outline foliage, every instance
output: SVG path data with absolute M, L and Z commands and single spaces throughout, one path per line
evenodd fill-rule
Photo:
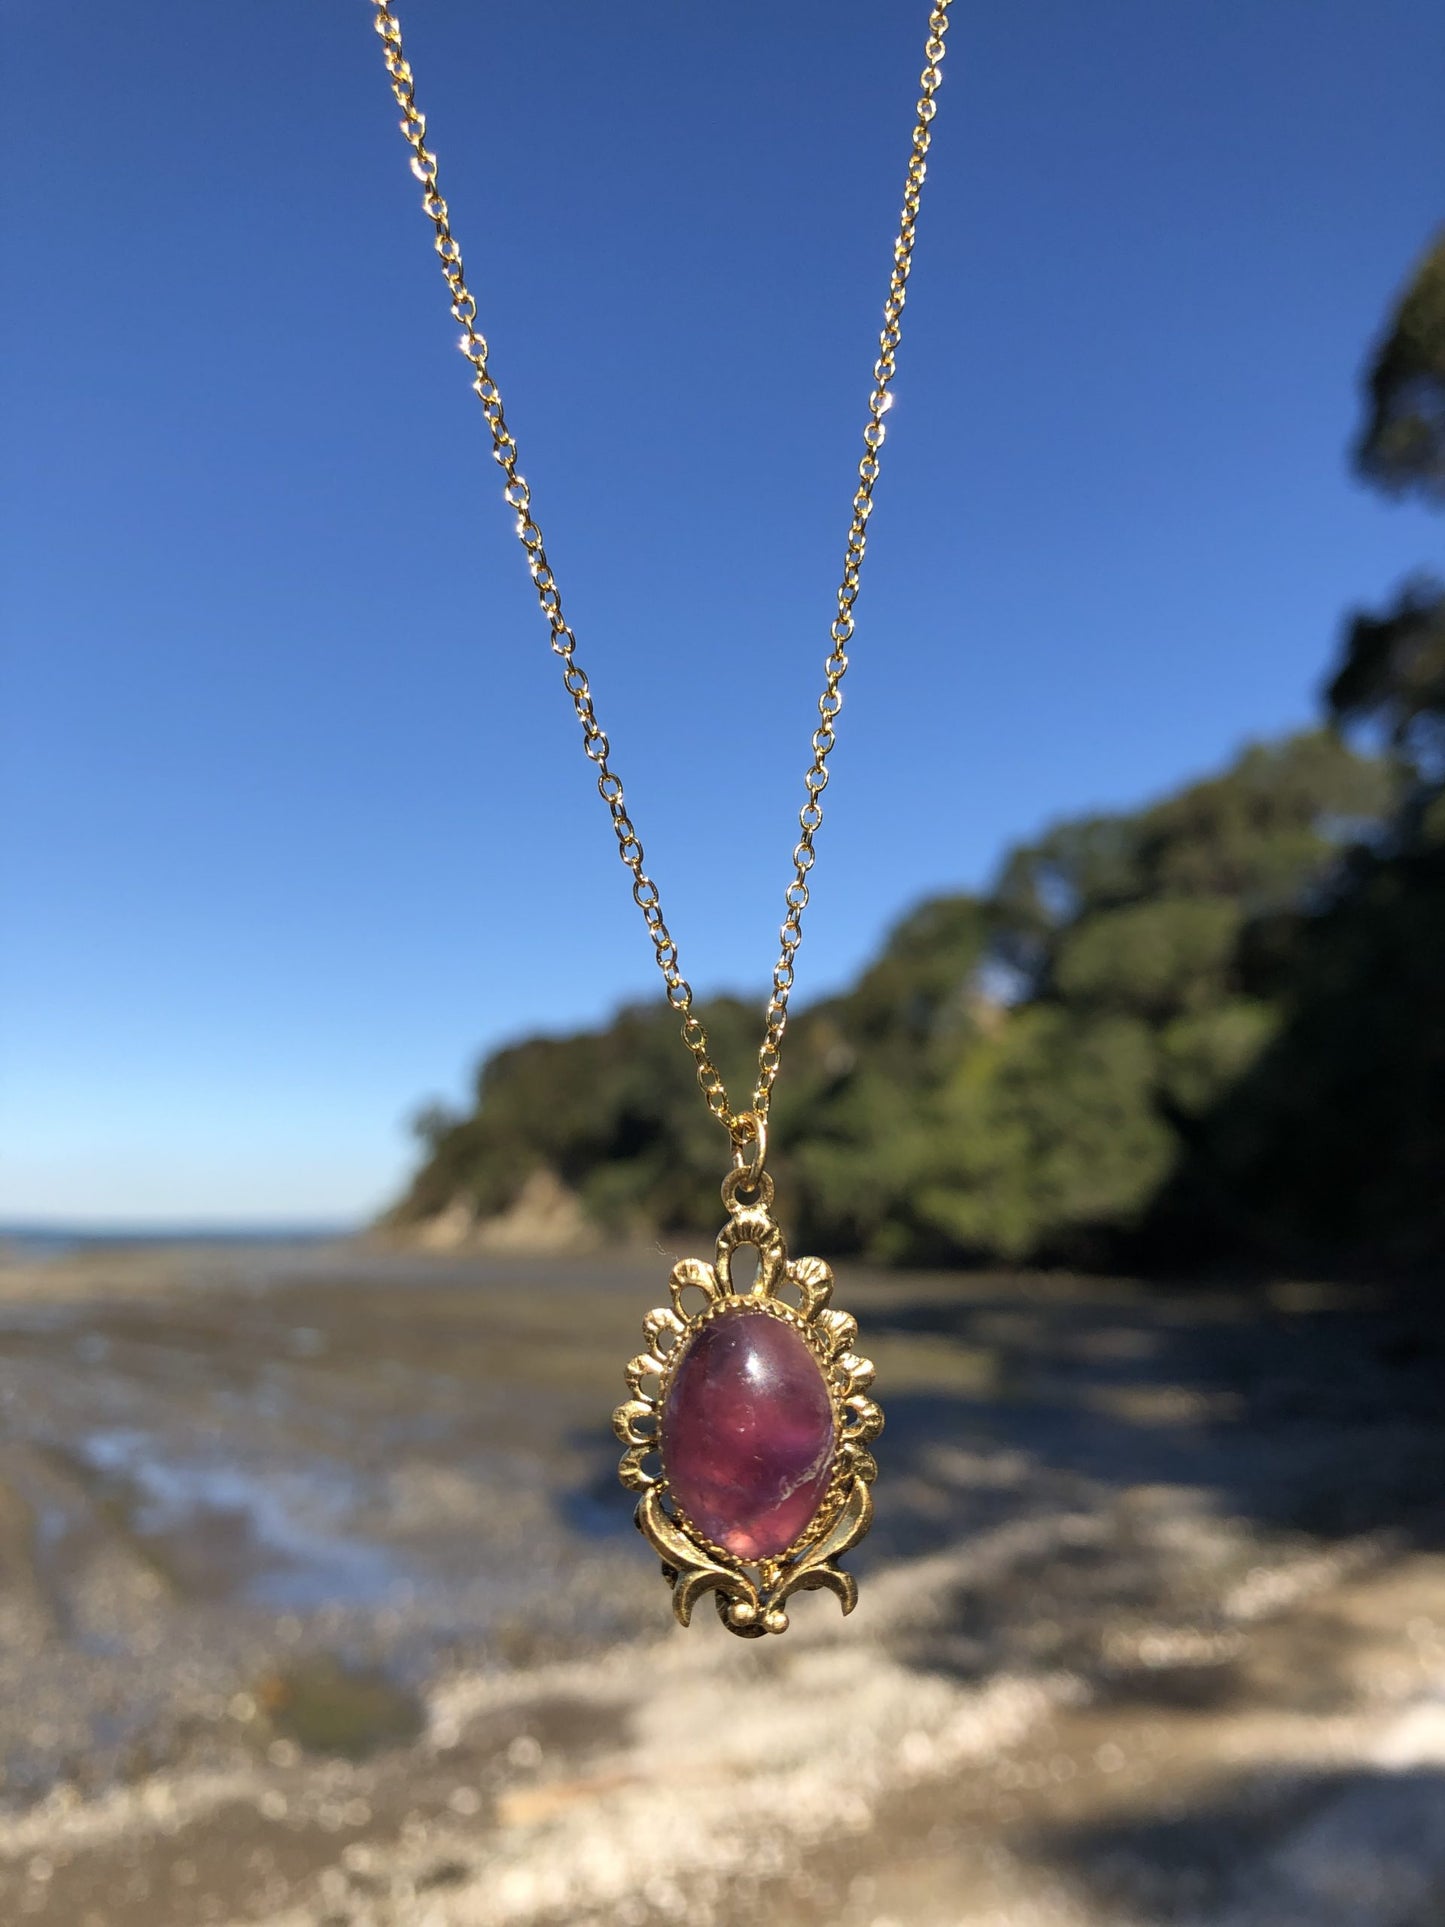
M 1392 745 L 1419 773 L 1425 784 L 1437 784 L 1445 775 L 1445 590 L 1426 577 L 1405 586 L 1391 609 L 1381 617 L 1357 613 L 1349 628 L 1342 661 L 1328 687 L 1327 700 L 1341 722 L 1372 720 L 1380 725 Z
M 1079 817 L 1008 853 L 988 894 L 939 896 L 905 918 L 851 990 L 794 1016 L 775 1104 L 773 1169 L 806 1246 L 888 1262 L 963 1260 L 1190 1263 L 1248 1252 L 1324 1265 L 1361 1261 L 1419 1264 L 1445 1249 L 1445 590 L 1423 578 L 1405 586 L 1385 614 L 1353 617 L 1327 695 L 1333 727 L 1247 748 L 1228 769 L 1135 812 Z M 626 1010 L 600 1031 L 516 1044 L 482 1065 L 474 1111 L 456 1120 L 432 1110 L 417 1121 L 427 1155 L 396 1218 L 422 1218 L 463 1200 L 480 1216 L 504 1209 L 532 1170 L 547 1165 L 576 1190 L 596 1222 L 617 1234 L 706 1225 L 716 1217 L 721 1137 L 702 1105 L 666 1006 Z M 1445 238 L 1407 291 L 1369 372 L 1369 420 L 1357 453 L 1362 473 L 1392 489 L 1445 496 Z M 743 1084 L 760 1014 L 728 998 L 708 1011 L 719 1060 Z M 1351 747 L 1346 732 L 1372 738 L 1378 754 Z
M 953 1248 L 967 1255 L 1021 1259 L 1104 1255 L 1139 1219 L 1173 1161 L 1173 1137 L 1156 1101 L 1158 1058 L 1156 1037 L 1145 1021 L 1118 1012 L 1077 1014 L 1064 1005 L 1041 1003 L 1019 1012 L 996 1036 L 961 1060 L 935 1108 L 938 1126 L 920 1177 L 919 1216 Z
M 1445 499 L 1445 237 L 1443 233 L 1420 263 L 1397 307 L 1389 330 L 1377 350 L 1367 378 L 1369 413 L 1355 457 L 1362 473 L 1375 484 L 1393 491 L 1416 490 L 1428 496 Z
M 1370 733 L 1390 749 L 1400 781 L 1399 804 L 1378 836 L 1361 838 L 1315 912 L 1255 930 L 1252 974 L 1273 992 L 1274 1033 L 1189 1121 L 1182 1158 L 1151 1209 L 1154 1230 L 1165 1241 L 1331 1262 L 1421 1265 L 1445 1252 L 1445 732 L 1445 588 L 1423 576 L 1404 585 L 1384 614 L 1357 613 L 1348 624 L 1326 700 L 1337 725 Z M 1368 382 L 1369 418 L 1356 455 L 1363 476 L 1389 489 L 1445 498 L 1445 239 L 1443 235 L 1422 263 L 1375 357 Z
M 1160 1019 L 1213 1005 L 1230 982 L 1243 913 L 1237 899 L 1171 896 L 1084 915 L 1061 935 L 1054 954 L 1053 979 L 1059 998 L 1078 1009 L 1136 1014 L 1147 1019 Z
M 1061 825 L 1005 860 L 995 893 L 933 899 L 905 918 L 852 989 L 795 1017 L 775 1115 L 775 1170 L 806 1243 L 888 1262 L 954 1258 L 1113 1259 L 1146 1231 L 1207 1110 L 1246 1073 L 1280 1029 L 1279 937 L 1252 948 L 1246 937 L 1272 920 L 1307 921 L 1360 825 L 1383 821 L 1393 789 L 1388 767 L 1320 731 L 1244 752 L 1230 770 L 1139 812 Z M 471 1117 L 425 1119 L 429 1153 L 399 1216 L 424 1217 L 461 1197 L 482 1216 L 504 1208 L 532 1169 L 546 1164 L 577 1190 L 598 1223 L 619 1234 L 706 1225 L 715 1214 L 721 1138 L 701 1105 L 670 1013 L 664 1007 L 625 1010 L 606 1028 L 568 1038 L 527 1040 L 484 1064 Z M 721 1000 L 708 1015 L 726 1064 L 745 1067 L 758 1013 L 736 1000 Z M 1028 953 L 1028 973 L 1000 974 L 1000 961 Z M 1003 981 L 1023 992 L 1012 1004 L 991 988 Z

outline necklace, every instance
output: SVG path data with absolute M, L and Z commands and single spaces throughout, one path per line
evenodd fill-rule
M 373 0 L 387 70 L 457 323 L 523 549 L 612 827 L 707 1106 L 730 1135 L 731 1165 L 720 1188 L 727 1215 L 712 1262 L 683 1258 L 670 1273 L 668 1302 L 642 1321 L 647 1348 L 625 1367 L 630 1396 L 613 1414 L 623 1487 L 639 1494 L 635 1522 L 661 1560 L 677 1619 L 686 1626 L 699 1597 L 710 1592 L 725 1626 L 744 1638 L 787 1630 L 786 1599 L 796 1591 L 830 1589 L 850 1613 L 858 1584 L 838 1563 L 870 1527 L 876 1463 L 869 1447 L 884 1427 L 881 1410 L 868 1393 L 874 1366 L 854 1351 L 857 1321 L 831 1306 L 832 1272 L 819 1258 L 790 1259 L 772 1212 L 774 1185 L 766 1165 L 770 1098 L 778 1073 L 837 717 L 895 366 L 951 0 L 932 0 L 916 118 L 848 536 L 793 863 L 751 1103 L 734 1111 L 643 856 L 546 552 L 470 292 L 394 9 L 387 0 Z M 734 1260 L 747 1247 L 755 1275 L 734 1274 Z

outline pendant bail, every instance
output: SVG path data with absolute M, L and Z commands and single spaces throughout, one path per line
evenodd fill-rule
M 770 1208 L 773 1196 L 773 1182 L 764 1168 L 767 1151 L 766 1113 L 750 1109 L 730 1119 L 729 1128 L 733 1143 L 731 1168 L 723 1180 L 722 1197 L 729 1212 L 747 1214 L 758 1210 L 765 1215 Z
M 743 1188 L 752 1189 L 760 1183 L 767 1154 L 767 1133 L 766 1112 L 751 1108 L 737 1114 L 730 1120 L 729 1127 L 732 1140 L 733 1170 L 745 1173 Z

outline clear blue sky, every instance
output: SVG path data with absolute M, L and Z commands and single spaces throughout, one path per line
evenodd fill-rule
M 6 123 L 2 1215 L 121 1221 L 358 1215 L 385 1202 L 410 1163 L 405 1115 L 431 1094 L 460 1100 L 481 1049 L 530 1029 L 583 1025 L 659 987 L 498 494 L 363 1 L 125 9 L 83 0 L 6 11 L 8 56 L 25 98 Z M 1065 813 L 1134 803 L 1312 715 L 1342 614 L 1439 552 L 1439 524 L 1362 492 L 1344 468 L 1364 350 L 1445 206 L 1445 12 L 1437 2 L 1049 0 L 1000 8 L 959 0 L 954 17 L 898 388 L 799 983 L 804 999 L 842 982 L 919 895 L 985 881 L 1004 844 Z M 773 951 L 920 62 L 922 0 L 516 5 L 416 0 L 402 14 L 451 204 L 546 535 L 686 967 L 701 991 L 762 985 Z

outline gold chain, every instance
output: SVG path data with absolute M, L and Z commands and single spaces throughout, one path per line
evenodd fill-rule
M 848 657 L 861 571 L 893 380 L 944 47 L 949 0 L 933 0 L 903 202 L 869 403 L 843 568 L 812 749 L 789 886 L 751 1109 L 734 1114 L 687 980 L 681 973 L 678 948 L 663 917 L 658 886 L 645 872 L 643 848 L 626 808 L 621 780 L 611 765 L 609 740 L 599 725 L 587 676 L 575 659 L 576 638 L 565 619 L 559 592 L 531 506 L 531 489 L 518 467 L 518 446 L 508 427 L 499 390 L 489 370 L 489 345 L 477 327 L 478 306 L 465 281 L 462 258 L 439 187 L 436 154 L 425 144 L 426 121 L 416 102 L 413 71 L 404 54 L 400 24 L 388 0 L 374 0 L 376 26 L 395 98 L 402 111 L 401 130 L 412 151 L 411 169 L 423 186 L 422 206 L 435 228 L 435 246 L 452 299 L 451 314 L 464 330 L 458 346 L 475 371 L 472 385 L 488 422 L 494 458 L 505 473 L 504 497 L 517 514 L 517 530 L 582 731 L 585 753 L 597 768 L 597 787 L 609 811 L 621 859 L 633 877 L 632 893 L 648 928 L 671 1006 L 682 1018 L 681 1034 L 696 1063 L 697 1080 L 710 1110 L 731 1133 L 736 1151 L 750 1146 L 749 1170 L 760 1173 L 771 1092 L 777 1077 L 818 832 Z

